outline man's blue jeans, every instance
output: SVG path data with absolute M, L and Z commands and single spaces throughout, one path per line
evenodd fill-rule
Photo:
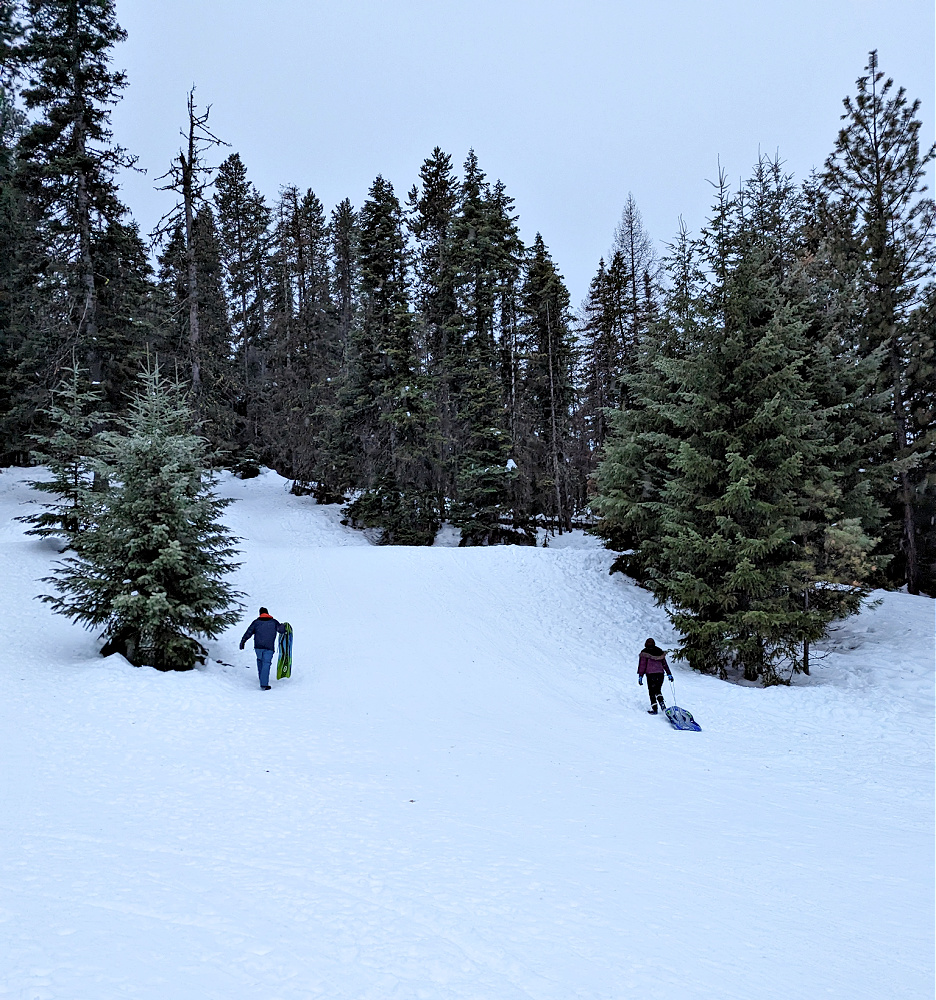
M 256 648 L 255 651 L 257 659 L 257 664 L 260 686 L 265 687 L 269 685 L 269 679 L 273 650 L 267 649 Z

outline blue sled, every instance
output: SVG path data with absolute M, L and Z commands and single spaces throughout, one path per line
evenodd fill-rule
M 691 713 L 687 710 L 676 706 L 673 706 L 666 709 L 664 713 L 667 719 L 676 730 L 701 731 L 701 727 L 695 721 Z

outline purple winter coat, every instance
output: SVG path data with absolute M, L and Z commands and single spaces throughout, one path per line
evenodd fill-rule
M 658 656 L 654 655 L 643 649 L 640 654 L 639 660 L 638 673 L 640 675 L 661 673 L 665 672 L 669 675 L 670 669 L 666 660 L 665 654 Z

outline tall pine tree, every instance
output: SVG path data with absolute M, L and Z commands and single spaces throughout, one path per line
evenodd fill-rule
M 866 353 L 879 352 L 882 382 L 890 392 L 892 440 L 883 457 L 891 466 L 890 487 L 883 498 L 892 512 L 888 533 L 900 556 L 896 564 L 910 593 L 919 593 L 924 574 L 919 551 L 921 532 L 931 529 L 917 503 L 925 494 L 926 469 L 931 458 L 932 425 L 920 427 L 910 400 L 933 389 L 911 381 L 924 370 L 913 364 L 916 330 L 910 315 L 922 303 L 923 279 L 931 275 L 936 258 L 934 202 L 924 197 L 927 167 L 936 156 L 936 146 L 920 150 L 920 101 L 909 102 L 903 87 L 894 92 L 893 80 L 879 70 L 877 52 L 871 52 L 865 73 L 858 79 L 856 96 L 844 99 L 843 125 L 822 177 L 828 191 L 852 216 L 860 241 L 858 250 L 864 297 L 864 313 L 861 324 L 861 344 Z M 931 577 L 926 583 L 931 589 L 936 583 Z
M 521 460 L 521 471 L 527 462 L 533 490 L 532 501 L 534 514 L 545 514 L 554 520 L 561 531 L 570 527 L 574 508 L 583 496 L 583 484 L 576 479 L 569 458 L 572 412 L 575 401 L 573 377 L 575 365 L 575 348 L 569 311 L 569 295 L 540 234 L 537 234 L 531 251 L 522 292 L 522 333 L 525 349 L 524 389 L 525 407 L 530 423 L 528 450 Z
M 432 490 L 431 461 L 434 418 L 428 384 L 416 357 L 410 293 L 408 252 L 404 233 L 402 208 L 389 182 L 379 176 L 372 186 L 360 214 L 360 261 L 362 314 L 359 327 L 354 330 L 351 380 L 354 396 L 351 417 L 360 448 L 364 493 L 347 508 L 350 517 L 361 524 L 381 528 L 383 543 L 430 544 L 440 523 L 438 501 Z
M 213 200 L 217 216 L 221 260 L 223 264 L 233 323 L 237 364 L 239 407 L 243 430 L 243 445 L 250 451 L 260 450 L 262 437 L 260 427 L 263 388 L 266 380 L 267 350 L 266 336 L 268 327 L 272 286 L 271 230 L 272 214 L 263 196 L 247 178 L 246 169 L 238 153 L 228 156 L 218 169 Z
M 20 181 L 43 213 L 43 222 L 54 263 L 49 270 L 49 289 L 63 322 L 48 323 L 44 335 L 44 354 L 53 359 L 76 344 L 94 381 L 118 381 L 104 359 L 122 357 L 126 344 L 104 344 L 104 330 L 119 331 L 119 324 L 103 324 L 100 312 L 101 235 L 109 225 L 119 224 L 124 212 L 115 178 L 116 171 L 135 162 L 113 140 L 110 124 L 111 109 L 126 84 L 124 74 L 109 67 L 112 48 L 126 37 L 117 23 L 113 0 L 27 0 L 26 7 L 28 30 L 18 53 L 27 82 L 21 96 L 27 110 L 35 115 L 19 141 Z

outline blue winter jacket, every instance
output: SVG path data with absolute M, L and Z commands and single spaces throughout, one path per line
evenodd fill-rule
M 273 650 L 275 646 L 275 641 L 277 634 L 283 634 L 285 626 L 269 615 L 262 615 L 251 623 L 241 640 L 240 645 L 242 649 L 249 637 L 254 636 L 254 649 L 264 649 Z

